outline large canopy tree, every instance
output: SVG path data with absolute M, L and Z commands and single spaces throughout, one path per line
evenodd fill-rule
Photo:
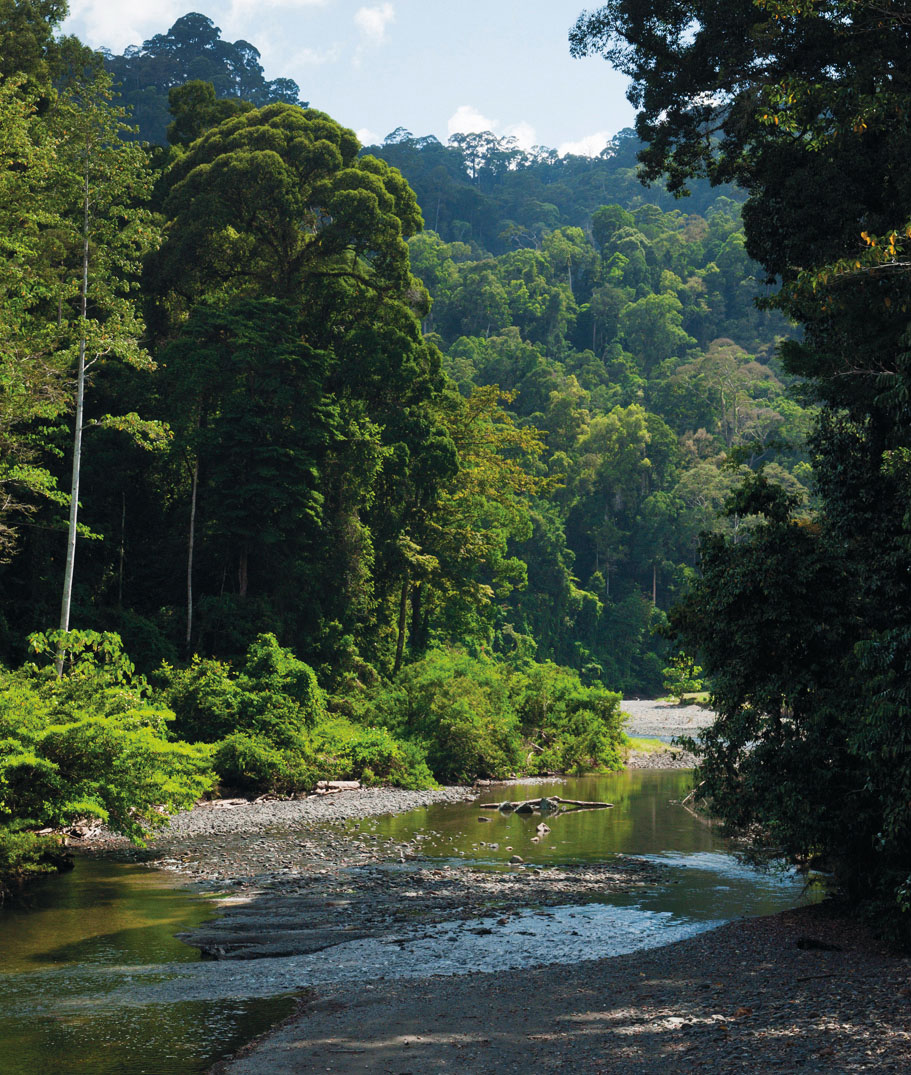
M 190 419 L 206 426 L 185 441 L 199 450 L 205 489 L 199 535 L 232 537 L 223 553 L 235 605 L 259 599 L 297 607 L 294 644 L 309 654 L 321 647 L 314 625 L 326 635 L 328 651 L 343 637 L 354 637 L 380 658 L 394 643 L 395 634 L 378 611 L 394 600 L 408 567 L 398 536 L 433 493 L 424 487 L 452 471 L 436 462 L 445 435 L 432 404 L 442 389 L 439 354 L 421 335 L 419 317 L 428 310 L 427 293 L 410 273 L 406 239 L 423 225 L 414 195 L 396 170 L 371 157 L 360 157 L 356 136 L 320 112 L 276 104 L 234 116 L 197 139 L 166 173 L 163 207 L 168 221 L 162 246 L 146 263 L 151 321 L 160 339 L 180 346 L 185 357 L 168 374 L 186 373 L 189 396 L 205 391 L 209 402 Z M 288 535 L 299 510 L 319 529 L 296 537 L 310 548 L 303 571 L 259 571 L 275 557 L 250 558 L 251 543 L 275 542 L 256 515 L 255 500 L 276 504 L 276 531 Z M 193 348 L 212 357 L 224 378 L 223 391 L 214 394 L 193 369 Z M 282 360 L 294 371 L 278 398 L 274 372 Z M 284 427 L 258 439 L 252 426 L 270 420 Z M 283 507 L 259 483 L 283 484 Z M 283 341 L 271 360 L 268 355 L 276 330 Z M 278 593 L 296 584 L 296 601 Z

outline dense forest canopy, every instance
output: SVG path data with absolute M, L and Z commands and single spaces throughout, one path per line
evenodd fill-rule
M 189 13 L 176 21 L 170 29 L 138 45 L 131 46 L 121 55 L 104 54 L 104 62 L 116 85 L 123 105 L 127 108 L 139 139 L 161 146 L 174 139 L 170 124 L 180 124 L 181 116 L 169 110 L 169 93 L 189 83 L 210 83 L 214 91 L 213 99 L 223 102 L 208 119 L 224 119 L 242 102 L 255 107 L 278 101 L 301 105 L 297 83 L 287 78 L 265 79 L 258 50 L 247 41 L 222 41 L 220 28 L 203 14 Z
M 0 651 L 0 853 L 26 870 L 41 858 L 31 830 L 92 812 L 140 839 L 161 803 L 177 809 L 210 785 L 294 793 L 326 775 L 405 784 L 618 765 L 621 692 L 659 694 L 665 681 L 687 682 L 695 659 L 709 671 L 722 719 L 710 735 L 703 777 L 715 810 L 745 829 L 759 821 L 788 852 L 826 853 L 847 889 L 897 908 L 907 903 L 908 764 L 902 738 L 908 646 L 904 245 L 910 228 L 904 137 L 904 8 L 861 3 L 689 5 L 618 0 L 579 19 L 573 47 L 606 52 L 630 74 L 641 119 L 593 158 L 527 151 L 486 131 L 441 141 L 399 130 L 370 148 L 281 79 L 267 80 L 252 44 L 224 42 L 212 20 L 194 13 L 122 56 L 100 55 L 56 34 L 65 4 L 1 0 L 0 109 L 0 237 L 5 256 L 0 274 Z
M 123 103 L 145 124 L 138 90 L 170 100 L 169 149 L 150 153 L 154 182 L 142 275 L 126 278 L 146 327 L 131 334 L 155 368 L 104 359 L 89 370 L 78 522 L 95 536 L 80 543 L 73 583 L 73 624 L 119 632 L 142 670 L 193 654 L 237 658 L 260 631 L 274 631 L 333 684 L 347 667 L 385 675 L 442 644 L 554 660 L 613 690 L 658 692 L 671 655 L 654 630 L 695 567 L 698 532 L 739 526 L 717 515 L 738 474 L 762 465 L 790 494 L 809 499 L 804 439 L 811 420 L 774 355 L 776 340 L 790 332 L 787 320 L 754 304 L 762 275 L 746 255 L 737 191 L 703 184 L 686 205 L 636 180 L 636 137 L 624 131 L 595 159 L 525 151 L 488 133 L 455 136 L 447 145 L 400 130 L 366 151 L 326 115 L 291 102 L 265 80 L 251 45 L 228 45 L 208 18 L 189 14 L 137 50 L 104 58 Z M 8 657 L 15 660 L 29 631 L 54 624 L 61 559 L 58 500 L 67 490 L 66 395 L 58 378 L 56 456 L 33 448 L 47 495 L 21 500 L 29 526 L 10 527 L 11 562 L 1 572 Z

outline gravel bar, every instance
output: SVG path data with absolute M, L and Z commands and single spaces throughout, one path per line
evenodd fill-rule
M 885 954 L 862 928 L 823 905 L 761 919 L 741 921 L 662 948 L 602 960 L 526 970 L 520 976 L 482 973 L 459 977 L 375 982 L 324 989 L 279 1029 L 213 1070 L 213 1075 L 287 1075 L 329 1071 L 336 1075 L 428 1075 L 437 1071 L 476 1075 L 572 1073 L 576 1075 L 732 1075 L 736 1073 L 798 1073 L 906 1075 L 911 1071 L 911 997 L 909 960 Z

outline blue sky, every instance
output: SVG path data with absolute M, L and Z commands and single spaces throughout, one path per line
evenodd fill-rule
M 597 153 L 612 134 L 633 123 L 633 110 L 624 97 L 625 80 L 600 58 L 574 60 L 569 57 L 567 35 L 587 0 L 233 0 L 133 0 L 70 0 L 70 16 L 63 28 L 95 47 L 107 46 L 116 52 L 165 30 L 182 15 L 194 9 L 212 18 L 227 40 L 246 39 L 260 50 L 267 78 L 290 77 L 300 84 L 302 97 L 358 132 L 365 142 L 376 141 L 400 125 L 418 135 L 433 134 L 445 141 L 452 132 L 486 130 L 515 135 L 522 145 L 540 144 L 566 151 Z

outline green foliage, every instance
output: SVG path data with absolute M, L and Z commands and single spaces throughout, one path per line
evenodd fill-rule
M 517 709 L 525 738 L 531 747 L 526 764 L 530 772 L 582 772 L 603 769 L 617 769 L 621 766 L 622 718 L 620 710 L 621 695 L 598 686 L 584 686 L 576 673 L 549 662 L 531 666 L 518 680 L 514 687 Z
M 164 664 L 158 675 L 163 700 L 176 714 L 174 730 L 178 736 L 194 741 L 213 743 L 237 732 L 262 737 L 276 747 L 293 748 L 303 745 L 305 733 L 325 714 L 325 700 L 312 669 L 278 644 L 274 634 L 259 635 L 250 646 L 243 663 L 236 672 L 225 662 L 195 657 L 187 669 L 179 669 Z
M 469 782 L 476 778 L 501 778 L 511 775 L 521 763 L 521 741 L 518 719 L 510 699 L 508 681 L 499 667 L 489 659 L 471 657 L 463 653 L 439 650 L 405 668 L 391 690 L 381 692 L 373 703 L 377 718 L 398 734 L 425 744 L 428 764 L 436 779 L 444 783 Z
M 323 779 L 358 780 L 365 784 L 391 784 L 404 788 L 419 789 L 436 785 L 421 748 L 416 743 L 394 737 L 387 728 L 360 725 L 339 717 L 330 717 L 316 726 L 313 736 L 313 745 Z
M 156 144 L 188 144 L 205 128 L 233 113 L 237 105 L 246 102 L 258 106 L 277 100 L 298 104 L 299 87 L 291 79 L 281 78 L 270 81 L 265 80 L 258 50 L 246 41 L 229 42 L 221 39 L 221 30 L 207 17 L 198 13 L 188 13 L 176 21 L 166 33 L 157 34 L 138 47 L 132 46 L 121 55 L 105 55 L 105 65 L 118 85 L 123 105 L 132 111 L 132 119 L 138 128 L 138 139 Z M 175 122 L 168 125 L 169 106 Z M 199 90 L 207 84 L 211 91 Z
M 327 714 L 324 695 L 311 668 L 277 643 L 274 635 L 260 635 L 250 646 L 243 662 L 236 671 L 223 661 L 194 659 L 186 670 L 164 665 L 157 676 L 162 685 L 161 697 L 176 711 L 175 733 L 190 739 L 214 744 L 214 765 L 223 786 L 246 792 L 275 792 L 287 794 L 311 790 L 318 779 L 356 779 L 368 783 L 389 783 L 405 787 L 431 787 L 433 780 L 420 748 L 396 739 L 386 728 L 351 722 L 343 716 Z
M 116 636 L 87 633 L 55 634 L 33 637 L 35 652 L 53 661 L 61 645 L 69 655 L 68 671 L 59 679 L 52 668 L 29 665 L 18 671 L 0 671 L 0 826 L 63 826 L 82 816 L 93 816 L 138 842 L 166 821 L 167 813 L 186 808 L 211 786 L 210 750 L 167 739 L 166 730 L 174 715 L 152 698 L 142 677 L 135 677 Z
M 780 346 L 784 373 L 810 379 L 802 394 L 821 403 L 811 443 L 817 514 L 813 521 L 795 515 L 800 491 L 752 478 L 729 498 L 729 539 L 713 536 L 703 545 L 703 579 L 673 618 L 688 652 L 699 655 L 713 684 L 720 718 L 706 738 L 704 772 L 713 804 L 725 819 L 743 829 L 758 825 L 786 852 L 821 852 L 845 893 L 875 909 L 894 938 L 911 939 L 909 908 L 907 700 L 909 579 L 908 496 L 904 463 L 909 437 L 907 240 L 911 235 L 911 184 L 904 164 L 909 148 L 911 30 L 905 4 L 771 2 L 693 3 L 682 34 L 677 4 L 616 0 L 580 17 L 572 38 L 576 53 L 601 52 L 631 76 L 646 178 L 663 175 L 678 190 L 692 177 L 739 181 L 750 194 L 743 210 L 745 248 L 781 286 L 766 302 L 799 321 L 803 336 Z M 695 391 L 727 394 L 725 426 L 736 436 L 742 415 L 758 441 L 779 439 L 790 410 L 774 398 L 774 383 L 725 345 L 684 371 Z M 733 234 L 716 255 L 716 264 L 739 255 Z M 887 70 L 897 74 L 883 83 L 875 73 Z
M 279 748 L 263 735 L 254 733 L 236 732 L 226 736 L 216 744 L 213 755 L 213 764 L 222 785 L 226 788 L 243 792 L 291 794 L 311 791 L 317 781 L 317 771 L 299 750 Z
M 702 668 L 696 664 L 683 653 L 679 653 L 663 671 L 663 688 L 672 696 L 682 701 L 684 695 L 702 691 L 704 686 L 702 678 Z
M 501 778 L 515 773 L 564 772 L 619 767 L 621 734 L 620 696 L 599 687 L 585 687 L 573 671 L 548 663 L 521 662 L 515 665 L 454 650 L 433 650 L 424 658 L 406 667 L 392 683 L 381 685 L 361 698 L 359 719 L 378 721 L 400 737 L 421 744 L 434 777 L 441 782 L 468 782 L 477 778 Z
M 10 826 L 0 824 L 0 905 L 7 898 L 14 895 L 31 879 L 40 874 L 52 872 L 60 866 L 62 855 L 60 845 L 56 837 L 40 836 L 30 831 L 20 831 Z

